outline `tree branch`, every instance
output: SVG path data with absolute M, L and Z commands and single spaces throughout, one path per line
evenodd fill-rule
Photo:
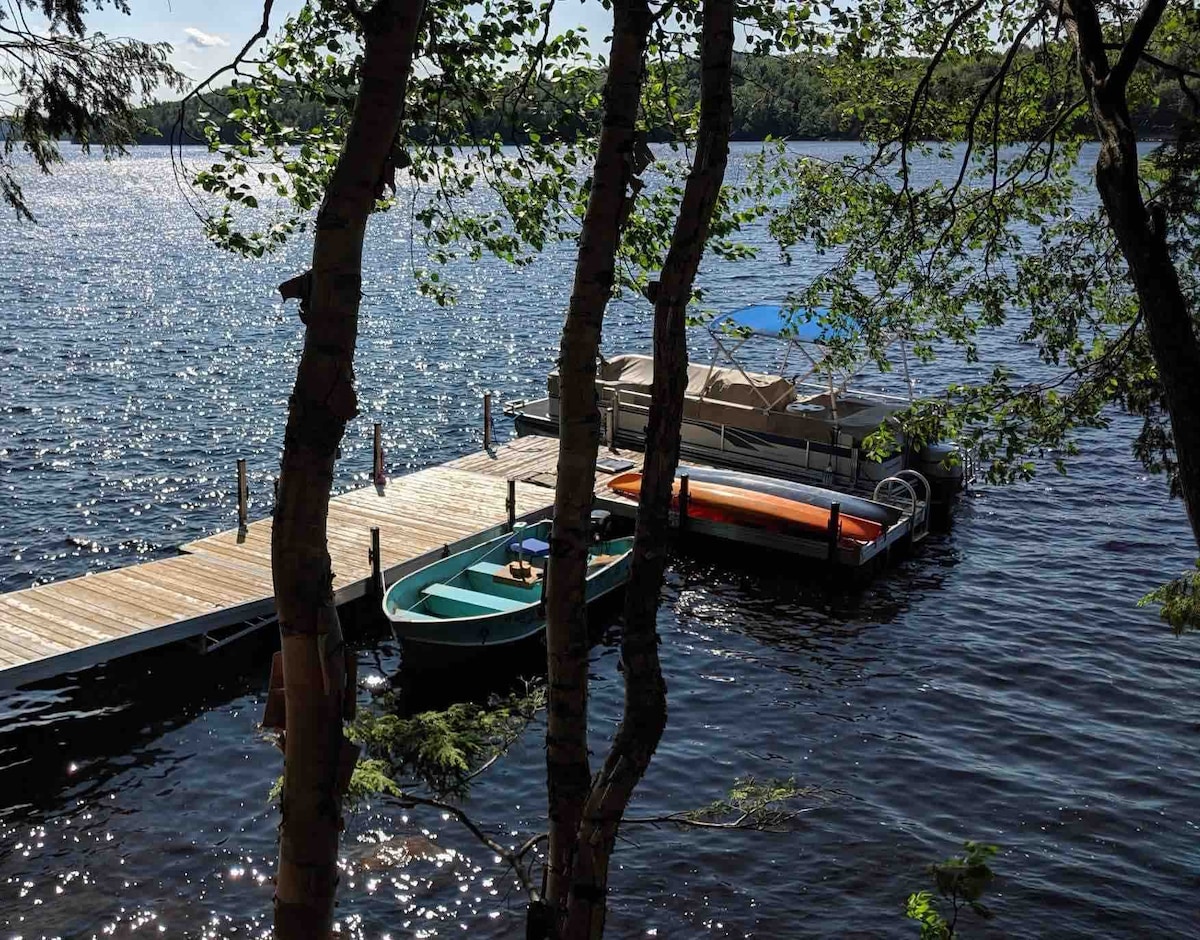
M 930 59 L 910 101 L 908 112 L 902 127 L 900 147 L 901 172 L 904 192 L 908 191 L 910 174 L 907 152 L 911 142 L 918 110 L 927 93 L 935 73 L 962 25 L 979 11 L 984 4 L 984 0 L 978 0 L 958 13 L 947 27 L 938 48 Z
M 948 195 L 948 201 L 952 204 L 964 181 L 974 147 L 977 122 L 988 99 L 995 89 L 996 108 L 999 108 L 1000 96 L 1004 82 L 1021 47 L 1024 40 L 1038 23 L 1044 10 L 1043 6 L 1038 8 L 1014 38 L 1000 66 L 991 77 L 977 98 L 967 123 L 966 148 L 961 162 L 958 176 Z M 999 124 L 998 117 L 993 122 L 994 127 Z
M 1191 102 L 1193 107 L 1198 114 L 1200 114 L 1200 95 L 1187 84 L 1186 77 L 1181 73 L 1176 76 L 1180 89 Z
M 189 101 L 197 98 L 203 101 L 203 92 L 221 75 L 237 68 L 245 59 L 254 45 L 266 37 L 269 30 L 270 20 L 274 0 L 263 0 L 263 15 L 259 29 L 244 45 L 233 59 L 200 82 L 180 100 L 178 113 L 168 139 L 173 173 L 178 187 L 189 207 L 197 218 L 203 219 L 204 215 L 196 208 L 187 192 L 187 187 L 183 184 L 186 173 L 182 156 L 185 136 L 192 137 L 186 130 L 186 108 Z M 179 151 L 178 162 L 176 158 L 176 149 L 178 145 Z
M 176 126 L 182 127 L 185 114 L 185 107 L 188 101 L 195 97 L 213 82 L 221 75 L 237 67 L 249 53 L 251 49 L 257 42 L 266 37 L 269 30 L 269 22 L 274 0 L 263 0 L 263 14 L 261 24 L 257 32 L 252 35 L 232 60 L 215 71 L 205 79 L 196 85 L 194 89 L 182 98 L 179 105 L 179 113 Z
M 482 844 L 492 851 L 512 869 L 521 883 L 523 889 L 533 902 L 541 897 L 529 873 L 521 863 L 521 857 L 546 836 L 543 833 L 529 839 L 516 852 L 507 849 L 484 832 L 462 809 L 452 804 L 437 799 L 405 793 L 397 798 L 402 804 L 421 805 L 436 809 L 453 816 Z
M 1108 88 L 1113 91 L 1123 90 L 1134 70 L 1157 26 L 1167 5 L 1167 0 L 1146 0 L 1116 63 L 1111 70 L 1105 83 Z
M 1140 55 L 1142 59 L 1163 70 L 1171 72 L 1182 77 L 1184 76 L 1196 79 L 1200 79 L 1200 72 L 1175 63 L 1171 63 L 1143 50 Z
M 650 825 L 656 827 L 663 824 L 694 828 L 725 830 L 742 830 L 775 833 L 781 833 L 789 831 L 780 826 L 799 816 L 815 811 L 816 806 L 779 814 L 779 818 L 772 819 L 770 823 L 760 821 L 750 812 L 743 812 L 733 820 L 717 821 L 700 819 L 687 812 L 678 812 L 657 816 L 624 818 L 621 825 Z

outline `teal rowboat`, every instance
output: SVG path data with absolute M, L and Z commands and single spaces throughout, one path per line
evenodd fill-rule
M 495 647 L 519 642 L 541 633 L 544 628 L 543 586 L 551 522 L 543 520 L 442 559 L 396 581 L 385 593 L 382 609 L 399 641 L 424 647 L 448 647 L 462 654 L 470 648 Z M 590 548 L 586 598 L 589 603 L 622 586 L 629 577 L 633 537 L 595 542 Z

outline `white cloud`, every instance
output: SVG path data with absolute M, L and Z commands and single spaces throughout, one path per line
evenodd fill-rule
M 199 29 L 194 27 L 187 27 L 184 31 L 188 37 L 188 43 L 197 48 L 206 48 L 222 46 L 228 46 L 229 42 L 218 35 L 206 33 Z
M 194 72 L 198 71 L 198 66 L 191 62 L 184 60 L 177 60 L 175 64 L 181 70 L 189 72 Z

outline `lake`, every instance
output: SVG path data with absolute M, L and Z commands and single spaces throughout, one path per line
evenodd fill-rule
M 801 561 L 769 566 L 734 549 L 678 556 L 669 570 L 659 620 L 671 711 L 666 735 L 630 812 L 647 817 L 718 800 L 737 776 L 792 777 L 815 792 L 785 834 L 628 827 L 613 862 L 610 937 L 915 937 L 901 912 L 907 893 L 929 886 L 925 867 L 974 839 L 997 843 L 994 922 L 974 936 L 1130 937 L 1191 935 L 1200 919 L 1199 640 L 1175 638 L 1137 598 L 1188 566 L 1195 554 L 1181 506 L 1129 454 L 1137 422 L 1117 415 L 1109 429 L 1085 432 L 1070 473 L 1008 488 L 981 487 L 961 505 L 955 528 L 859 589 L 827 583 L 823 570 Z M 53 177 L 27 180 L 38 225 L 2 222 L 0 289 L 0 587 L 3 591 L 168 554 L 181 542 L 236 525 L 235 459 L 248 458 L 254 515 L 268 511 L 302 327 L 274 287 L 307 267 L 307 242 L 263 261 L 238 261 L 206 245 L 161 148 L 146 147 L 115 163 L 73 153 Z M 178 652 L 141 657 L 0 696 L 0 937 L 261 936 L 269 931 L 277 816 L 267 797 L 282 760 L 259 729 L 270 651 L 264 642 L 201 660 Z M 555 355 L 573 267 L 570 250 L 556 250 L 523 271 L 490 260 L 453 269 L 463 294 L 457 308 L 440 310 L 413 289 L 406 211 L 373 220 L 368 245 L 357 371 L 362 414 L 348 430 L 336 488 L 365 485 L 370 470 L 372 421 L 383 421 L 389 472 L 394 475 L 479 448 L 483 391 L 502 399 L 538 396 Z M 349 815 L 338 917 L 345 937 L 517 936 L 523 909 L 511 877 L 452 820 L 379 802 Z M 475 784 L 466 808 L 498 838 L 515 843 L 544 828 L 543 728 L 538 722 Z M 817 269 L 804 251 L 788 269 L 766 248 L 758 261 L 708 265 L 702 280 L 715 307 L 780 298 Z M 599 761 L 621 709 L 621 682 L 612 640 L 593 649 L 592 745 Z M 651 322 L 645 304 L 614 303 L 606 320 L 606 351 L 648 351 Z M 400 661 L 391 639 L 370 635 L 359 642 L 359 675 L 393 675 Z M 984 357 L 1029 362 L 1008 333 L 988 340 Z M 963 377 L 951 361 L 920 376 L 927 390 Z M 849 145 L 811 144 L 813 152 L 836 157 Z

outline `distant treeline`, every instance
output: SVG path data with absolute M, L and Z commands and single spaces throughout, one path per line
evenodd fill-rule
M 858 139 L 863 128 L 846 101 L 835 99 L 818 60 L 801 57 L 757 57 L 739 56 L 733 88 L 733 139 L 738 140 L 761 140 L 769 136 L 793 140 Z M 570 139 L 597 116 L 589 113 L 589 91 L 599 90 L 604 75 L 597 73 L 594 88 L 581 88 L 568 101 L 559 96 L 542 95 L 519 114 L 516 127 L 509 111 L 500 106 L 476 115 L 470 126 L 476 138 L 485 139 L 498 132 L 506 142 L 518 141 L 533 131 L 545 139 Z M 1170 137 L 1186 104 L 1177 83 L 1164 81 L 1133 116 L 1140 135 L 1145 138 Z M 940 69 L 936 86 L 944 95 L 969 94 L 985 82 L 1000 62 L 974 59 Z M 272 116 L 282 124 L 307 131 L 321 121 L 325 112 L 323 103 L 296 96 L 281 100 L 270 107 Z M 151 130 L 140 137 L 143 143 L 163 143 L 169 138 L 180 114 L 177 101 L 145 108 L 140 114 Z M 222 102 L 229 89 L 212 92 L 207 105 L 193 99 L 188 103 L 183 126 L 185 143 L 203 143 L 198 113 L 233 110 Z M 695 63 L 680 64 L 675 80 L 682 111 L 691 108 L 699 94 L 699 72 Z M 235 122 L 223 122 L 221 136 L 225 142 L 234 142 L 241 129 Z M 668 123 L 654 130 L 654 138 L 664 140 L 673 136 Z M 411 134 L 415 139 L 428 139 L 431 135 L 418 126 Z M 504 101 L 503 89 L 498 89 L 496 101 Z M 913 70 L 923 65 L 914 59 Z

